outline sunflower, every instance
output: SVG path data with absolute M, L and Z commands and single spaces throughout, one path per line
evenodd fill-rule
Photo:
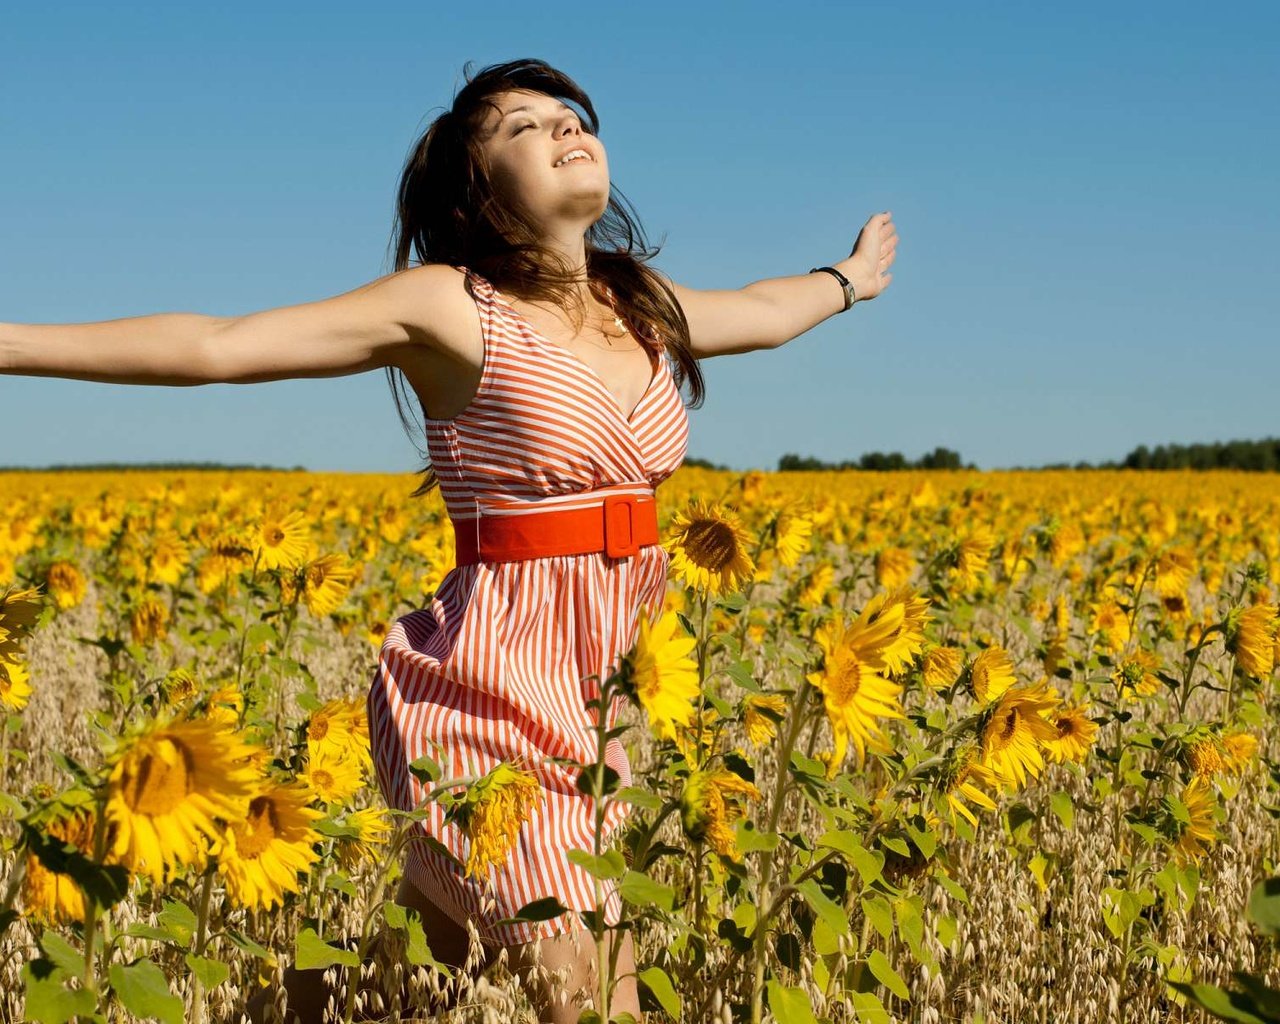
M 1007 789 L 1012 790 L 1025 783 L 1027 774 L 1037 777 L 1044 766 L 1042 747 L 1044 741 L 1057 738 L 1058 732 L 1054 724 L 1043 716 L 1055 710 L 1058 700 L 1057 694 L 1042 683 L 1033 686 L 1013 687 L 1004 692 L 997 703 L 983 717 L 979 730 L 983 764 L 992 770 Z
M 996 542 L 992 531 L 985 524 L 977 524 L 966 535 L 958 539 L 951 550 L 949 558 L 949 577 L 965 592 L 973 590 L 977 587 L 988 570 L 990 554 Z
M 760 694 L 753 694 L 748 696 L 744 702 L 744 723 L 749 742 L 754 746 L 761 746 L 771 741 L 776 734 L 776 726 L 786 714 L 786 698 L 779 694 L 768 695 Z
M 1181 761 L 1195 776 L 1207 779 L 1224 771 L 1226 764 L 1216 738 L 1211 735 L 1204 735 L 1184 744 L 1181 749 Z
M 999 780 L 995 773 L 980 761 L 980 749 L 976 744 L 968 743 L 954 750 L 942 774 L 940 786 L 947 799 L 950 819 L 954 826 L 957 814 L 963 815 L 973 826 L 977 827 L 977 818 L 965 803 L 965 799 L 989 810 L 994 810 L 996 805 L 991 796 L 982 789 L 980 784 L 994 790 L 998 788 Z
M 244 820 L 231 822 L 211 850 L 232 902 L 237 906 L 252 909 L 260 907 L 269 909 L 283 902 L 283 893 L 299 891 L 298 873 L 307 871 L 319 856 L 314 847 L 321 837 L 312 824 L 325 815 L 309 805 L 313 796 L 303 784 L 293 783 L 269 783 L 250 800 Z
M 688 725 L 696 709 L 694 702 L 700 690 L 698 665 L 687 656 L 696 644 L 696 638 L 682 635 L 674 636 L 679 620 L 675 612 L 663 612 L 655 623 L 650 623 L 647 608 L 641 607 L 638 616 L 638 636 L 633 650 L 626 656 L 636 696 L 647 715 L 654 733 L 662 739 L 676 740 L 676 726 Z
M 310 530 L 304 514 L 299 509 L 286 512 L 269 511 L 262 517 L 250 539 L 251 547 L 260 567 L 268 569 L 293 569 L 304 563 L 308 556 Z
M 171 585 L 176 585 L 190 563 L 190 554 L 188 546 L 181 537 L 171 531 L 158 533 L 151 539 L 145 578 L 147 582 L 155 582 Z
M 1212 796 L 1208 780 L 1202 776 L 1194 776 L 1181 792 L 1180 799 L 1188 814 L 1190 821 L 1183 821 L 1166 801 L 1166 807 L 1169 813 L 1170 827 L 1176 835 L 1172 842 L 1175 858 L 1182 864 L 1199 860 L 1218 837 L 1214 824 L 1216 813 L 1216 804 Z
M 115 758 L 107 780 L 105 815 L 116 831 L 111 857 L 160 883 L 180 865 L 202 863 L 204 849 L 200 834 L 216 839 L 220 830 L 213 820 L 241 821 L 262 774 L 252 761 L 254 750 L 238 735 L 220 723 L 206 719 L 156 721 L 121 749 Z
M 904 586 L 877 594 L 868 603 L 865 610 L 873 623 L 891 608 L 898 606 L 902 608 L 901 624 L 880 653 L 890 675 L 897 676 L 910 667 L 924 644 L 924 630 L 930 616 L 927 610 L 930 601 Z
M 979 652 L 970 666 L 969 671 L 970 684 L 976 698 L 985 704 L 997 699 L 1017 682 L 1012 663 L 1006 651 L 998 645 L 992 645 Z
M 1130 624 L 1128 616 L 1115 601 L 1106 601 L 1093 606 L 1091 628 L 1095 634 L 1101 634 L 1105 642 L 1112 652 L 1121 651 L 1130 640 Z
M 1160 668 L 1160 661 L 1158 656 L 1144 648 L 1139 648 L 1121 662 L 1112 673 L 1112 680 L 1116 686 L 1120 697 L 1126 700 L 1135 700 L 1141 696 L 1149 696 L 1159 691 L 1161 682 L 1156 674 Z
M 910 552 L 903 548 L 890 546 L 879 549 L 875 555 L 874 570 L 876 583 L 880 586 L 892 589 L 906 585 L 915 569 L 916 563 Z
M 331 614 L 340 606 L 350 590 L 354 576 L 354 569 L 341 555 L 329 554 L 308 561 L 294 572 L 283 576 L 281 580 L 282 595 L 285 602 L 291 604 L 301 599 L 311 614 L 319 618 Z
M 22 899 L 26 916 L 47 926 L 84 921 L 85 913 L 83 891 L 71 876 L 49 869 L 33 852 L 26 855 L 26 869 L 22 884 Z M 82 808 L 54 818 L 42 827 L 48 836 L 74 847 L 87 856 L 92 857 L 95 826 L 95 819 L 92 812 Z
M 1059 709 L 1049 717 L 1057 731 L 1057 736 L 1043 741 L 1045 747 L 1056 762 L 1071 761 L 1082 764 L 1096 737 L 1098 725 L 1087 717 L 1088 701 L 1076 705 Z
M 883 738 L 875 718 L 905 718 L 899 699 L 903 688 L 887 678 L 882 652 L 901 629 L 905 606 L 896 603 L 887 609 L 873 622 L 865 607 L 856 621 L 846 628 L 839 613 L 815 631 L 815 637 L 823 652 L 823 669 L 806 677 L 823 695 L 824 706 L 832 727 L 835 746 L 827 774 L 833 778 L 844 758 L 848 741 L 852 737 L 862 764 L 866 755 L 865 748 L 868 741 Z
M 706 703 L 699 712 L 696 707 L 690 722 L 677 728 L 674 743 L 681 755 L 691 764 L 700 765 L 711 752 L 716 738 L 716 724 L 722 717 L 712 704 Z
M 773 519 L 771 529 L 773 540 L 773 553 L 784 566 L 790 567 L 795 565 L 801 556 L 810 549 L 813 524 L 811 514 L 789 505 L 780 510 Z
M 232 678 L 210 693 L 206 701 L 205 716 L 209 719 L 230 727 L 237 727 L 244 709 L 244 693 Z
M 753 783 L 727 769 L 695 771 L 686 782 L 680 800 L 682 826 L 689 837 L 695 841 L 707 841 L 720 856 L 735 861 L 741 861 L 741 853 L 737 846 L 733 824 L 743 817 L 742 805 L 743 799 L 758 800 L 763 796 Z
M 801 607 L 812 609 L 822 604 L 831 593 L 835 569 L 832 563 L 823 561 L 806 577 L 805 582 L 797 597 L 797 601 Z
M 372 762 L 367 715 L 364 698 L 330 700 L 313 712 L 307 726 L 307 746 L 310 759 L 335 759 L 352 758 L 365 768 L 372 768 Z
M 135 604 L 130 614 L 130 631 L 134 643 L 144 645 L 164 638 L 167 634 L 170 617 L 168 606 L 157 598 L 148 594 Z
M 85 577 L 75 563 L 65 560 L 51 562 L 45 573 L 47 593 L 52 597 L 60 610 L 67 610 L 81 604 L 87 591 L 87 583 Z
M 1226 647 L 1236 657 L 1236 663 L 1244 673 L 1257 679 L 1265 679 L 1274 672 L 1277 635 L 1277 606 L 1265 602 L 1242 609 L 1235 609 L 1228 615 L 1226 629 Z
M 1225 769 L 1233 774 L 1240 774 L 1253 762 L 1258 746 L 1258 739 L 1247 731 L 1236 731 L 1222 736 L 1221 741 Z
M 341 837 L 337 848 L 339 863 L 346 872 L 354 871 L 359 865 L 375 858 L 378 848 L 387 842 L 389 834 L 394 831 L 394 826 L 380 808 L 371 807 L 349 813 L 341 824 L 357 829 L 357 836 Z
M 29 670 L 25 662 L 18 660 L 7 662 L 0 660 L 0 705 L 12 711 L 19 711 L 27 705 L 32 692 L 29 682 Z
M 1184 548 L 1172 548 L 1165 551 L 1155 560 L 1155 581 L 1157 593 L 1161 597 L 1184 596 L 1194 565 L 1193 555 Z
M 734 512 L 723 506 L 694 499 L 687 508 L 674 514 L 670 526 L 673 535 L 667 543 L 670 556 L 670 569 L 684 580 L 688 586 L 715 596 L 737 589 L 754 575 L 755 565 L 746 550 L 752 540 Z
M 949 646 L 933 646 L 925 651 L 921 661 L 921 677 L 924 684 L 932 690 L 940 690 L 948 688 L 954 684 L 959 677 L 963 666 L 964 652 L 961 648 Z
M 305 782 L 314 793 L 327 803 L 343 805 L 354 796 L 365 784 L 364 765 L 357 759 L 332 753 L 331 749 L 318 757 L 309 757 L 305 768 L 299 775 L 299 779 Z
M 161 691 L 165 703 L 172 705 L 180 705 L 196 697 L 200 690 L 199 684 L 192 672 L 184 667 L 177 667 L 170 671 L 161 682 Z
M 504 864 L 515 843 L 520 829 L 543 799 L 541 787 L 536 777 L 530 772 L 506 762 L 502 762 L 469 788 L 462 802 L 456 805 L 450 813 L 461 825 L 470 842 L 464 869 L 467 877 L 487 876 L 492 866 Z
M 19 590 L 10 587 L 0 597 L 0 660 L 11 659 L 17 656 L 20 642 L 30 634 L 44 605 L 36 588 Z

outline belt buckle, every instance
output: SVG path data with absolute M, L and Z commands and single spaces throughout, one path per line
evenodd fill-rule
M 604 534 L 606 555 L 617 558 L 628 557 L 638 553 L 639 546 L 635 539 L 634 507 L 638 504 L 636 495 L 624 494 L 606 496 L 603 501 Z

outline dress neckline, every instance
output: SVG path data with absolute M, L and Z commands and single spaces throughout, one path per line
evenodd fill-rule
M 663 361 L 660 356 L 655 356 L 638 337 L 628 321 L 628 330 L 650 357 L 650 362 L 654 364 L 649 381 L 639 400 L 629 414 L 625 413 L 621 404 L 596 370 L 575 353 L 564 346 L 550 340 L 532 324 L 530 320 L 513 305 L 508 297 L 483 276 L 470 271 L 486 283 L 494 297 L 516 318 L 520 321 L 531 335 L 542 345 L 555 350 L 584 370 L 608 400 L 609 405 L 630 429 L 653 389 L 663 365 Z

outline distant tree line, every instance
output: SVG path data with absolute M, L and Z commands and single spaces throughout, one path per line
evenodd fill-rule
M 875 452 L 865 453 L 857 461 L 826 462 L 815 458 L 789 453 L 779 458 L 778 471 L 841 470 L 857 469 L 862 470 L 955 469 L 977 469 L 973 464 L 963 465 L 960 454 L 944 447 L 936 447 L 932 453 L 925 454 L 916 460 L 909 460 L 900 452 Z

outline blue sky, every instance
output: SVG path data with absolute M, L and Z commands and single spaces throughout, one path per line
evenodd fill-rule
M 74 323 L 177 310 L 230 315 L 333 296 L 388 272 L 394 188 L 408 147 L 462 84 L 462 67 L 535 55 L 569 72 L 594 99 L 613 177 L 662 251 L 653 263 L 689 288 L 731 288 L 842 259 L 870 214 L 892 209 L 901 244 L 890 289 L 775 350 L 705 360 L 708 400 L 691 414 L 690 454 L 739 468 L 772 468 L 786 451 L 839 461 L 879 449 L 917 456 L 943 444 L 983 468 L 1117 458 L 1137 445 L 1275 436 L 1280 357 L 1275 290 L 1280 212 L 1280 9 L 1273 4 L 1026 4 L 648 3 L 640 5 L 380 3 L 367 8 L 313 1 L 303 4 L 28 4 L 6 10 L 0 49 L 0 321 Z M 171 389 L 0 375 L 6 444 L 0 464 L 211 459 L 350 471 L 411 471 L 419 465 L 381 371 L 345 378 Z

